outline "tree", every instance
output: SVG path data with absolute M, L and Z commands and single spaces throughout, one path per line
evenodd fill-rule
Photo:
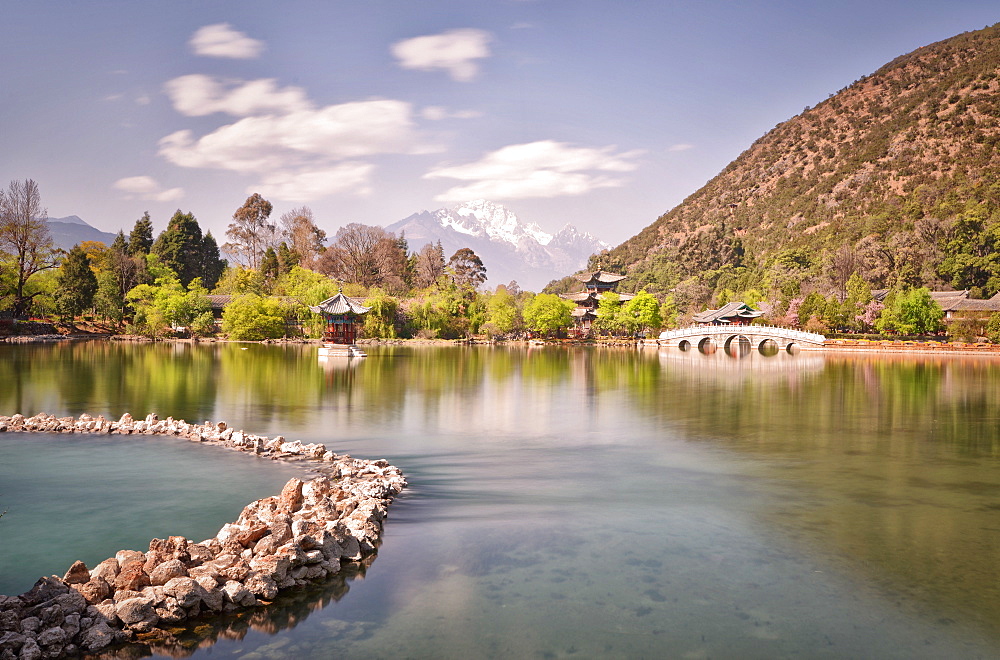
M 229 226 L 225 235 L 231 240 L 223 245 L 223 249 L 240 263 L 252 269 L 257 269 L 267 247 L 273 245 L 277 236 L 275 224 L 267 222 L 273 208 L 270 202 L 257 193 L 253 193 L 233 215 L 233 221 Z
M 623 304 L 621 312 L 626 330 L 632 333 L 654 330 L 659 330 L 664 324 L 660 304 L 652 294 L 642 290 L 631 299 Z
M 507 334 L 514 330 L 518 319 L 518 311 L 515 297 L 510 293 L 509 289 L 501 285 L 489 298 L 487 305 L 487 314 L 485 328 L 486 332 L 492 336 Z
M 387 294 L 381 289 L 373 288 L 363 304 L 371 309 L 364 317 L 364 336 L 369 337 L 375 337 L 389 339 L 397 337 L 396 326 L 399 303 L 397 299 Z
M 312 211 L 309 207 L 303 206 L 284 213 L 279 219 L 283 236 L 287 239 L 290 249 L 297 254 L 302 265 L 308 268 L 314 267 L 317 258 L 325 249 L 326 233 L 317 226 L 314 220 Z
M 162 263 L 154 253 L 148 257 L 150 273 L 154 275 L 154 284 L 140 284 L 129 291 L 126 297 L 135 311 L 133 325 L 138 333 L 153 337 L 163 336 L 172 328 L 205 328 L 211 325 L 211 307 L 207 297 L 207 290 L 203 287 L 199 278 L 195 278 L 185 287 L 174 272 Z
M 153 229 L 151 220 L 148 211 L 144 213 L 143 217 L 137 220 L 128 238 L 128 251 L 131 257 L 143 257 L 149 253 L 153 245 Z
M 217 243 L 210 231 L 203 236 L 201 247 L 201 262 L 198 276 L 201 278 L 205 287 L 210 290 L 214 289 L 228 265 L 227 261 L 221 258 L 220 251 Z
M 881 332 L 909 335 L 920 335 L 932 333 L 943 329 L 944 312 L 926 288 L 890 291 L 886 298 L 885 307 L 874 326 Z
M 127 315 L 127 301 L 125 297 L 128 291 L 139 284 L 142 270 L 137 259 L 129 255 L 129 242 L 125 239 L 124 232 L 120 231 L 108 249 L 103 266 L 97 273 L 97 290 L 94 297 L 95 308 L 105 319 L 109 319 L 120 325 Z M 145 259 L 143 256 L 142 260 L 144 268 Z
M 429 243 L 423 246 L 419 252 L 414 256 L 415 285 L 419 288 L 425 288 L 435 283 L 445 272 L 445 262 L 443 249 L 440 240 L 436 243 Z
M 24 315 L 36 293 L 27 293 L 25 287 L 29 279 L 37 273 L 58 266 L 57 256 L 59 252 L 54 246 L 52 238 L 45 221 L 48 212 L 41 207 L 40 195 L 37 183 L 29 178 L 23 181 L 11 181 L 7 191 L 0 191 L 0 251 L 9 257 L 12 263 L 13 281 L 10 293 L 14 315 L 20 316 Z
M 78 243 L 70 251 L 60 267 L 57 280 L 57 288 L 55 294 L 57 311 L 63 316 L 67 316 L 72 319 L 93 306 L 94 296 L 98 286 L 97 279 L 91 267 L 90 259 Z
M 524 319 L 527 326 L 533 330 L 545 334 L 555 333 L 569 326 L 573 322 L 570 313 L 574 304 L 554 294 L 539 294 L 526 304 L 524 311 Z
M 406 265 L 406 255 L 399 247 L 394 235 L 377 226 L 371 226 L 358 223 L 350 223 L 338 231 L 331 246 L 323 253 L 317 265 L 319 271 L 345 281 L 359 284 L 365 287 L 379 286 L 391 290 L 399 290 L 405 286 L 403 277 Z
M 460 286 L 465 286 L 474 289 L 486 281 L 486 269 L 480 258 L 472 249 L 465 247 L 456 251 L 449 260 L 448 268 L 455 283 Z
M 625 329 L 621 313 L 622 307 L 621 296 L 617 293 L 613 291 L 608 291 L 600 295 L 596 312 L 597 317 L 593 324 L 594 329 L 602 333 L 612 334 L 616 334 Z
M 222 329 L 231 339 L 239 341 L 260 341 L 265 339 L 282 337 L 285 333 L 285 320 L 280 304 L 276 299 L 252 294 L 246 294 L 234 298 L 223 310 Z
M 202 276 L 204 254 L 202 233 L 197 221 L 192 213 L 183 213 L 178 209 L 171 218 L 166 229 L 158 236 L 151 249 L 152 253 L 157 255 L 163 264 L 175 272 L 181 284 L 185 286 L 195 278 Z

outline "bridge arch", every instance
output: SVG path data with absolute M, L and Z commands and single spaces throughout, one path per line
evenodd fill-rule
M 738 358 L 745 357 L 752 349 L 752 345 L 750 339 L 746 336 L 742 334 L 735 334 L 728 337 L 724 343 L 724 350 L 727 355 L 731 357 Z
M 677 348 L 683 351 L 687 351 L 691 349 L 691 343 L 688 339 L 683 339 L 677 344 Z
M 698 351 L 704 354 L 715 354 L 717 346 L 712 336 L 708 336 L 701 339 L 698 343 Z

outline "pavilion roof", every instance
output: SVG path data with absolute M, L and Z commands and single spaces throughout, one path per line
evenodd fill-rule
M 760 317 L 764 313 L 754 309 L 742 301 L 735 301 L 726 304 L 716 310 L 707 310 L 693 316 L 693 321 L 697 323 L 712 323 L 735 317 L 750 319 Z
M 348 297 L 339 292 L 338 294 L 321 302 L 315 306 L 311 306 L 309 309 L 315 313 L 326 314 L 353 314 L 360 315 L 368 312 L 372 308 L 364 306 L 359 299 Z
M 590 272 L 574 276 L 577 280 L 585 284 L 598 282 L 608 284 L 619 282 L 628 276 L 625 275 L 607 272 L 601 270 L 594 272 Z

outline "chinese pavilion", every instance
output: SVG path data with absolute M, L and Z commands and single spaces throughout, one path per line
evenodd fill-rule
M 364 314 L 371 310 L 356 299 L 349 298 L 339 291 L 338 294 L 310 308 L 313 312 L 321 315 L 325 321 L 325 325 L 320 352 L 321 357 L 341 356 L 346 357 L 364 357 L 365 353 L 354 345 Z
M 589 336 L 593 322 L 597 317 L 597 308 L 604 293 L 614 291 L 620 281 L 624 280 L 628 276 L 599 270 L 578 275 L 574 277 L 583 284 L 584 289 L 578 293 L 562 294 L 562 298 L 575 302 L 577 306 L 571 313 L 574 323 L 574 334 L 578 337 Z M 623 303 L 635 297 L 630 294 L 619 294 Z
M 735 301 L 726 304 L 717 310 L 708 310 L 694 315 L 693 320 L 697 325 L 750 325 L 758 317 L 765 313 L 755 309 L 740 301 Z

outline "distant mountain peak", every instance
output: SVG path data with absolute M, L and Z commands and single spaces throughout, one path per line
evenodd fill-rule
M 482 258 L 486 266 L 490 284 L 504 284 L 514 279 L 525 289 L 539 290 L 550 281 L 581 269 L 591 254 L 609 246 L 602 241 L 568 224 L 555 235 L 548 233 L 536 224 L 524 221 L 504 205 L 484 199 L 475 199 L 453 207 L 418 213 L 387 227 L 388 231 L 405 234 L 414 251 L 427 242 L 441 241 L 447 254 L 462 247 L 470 247 Z

